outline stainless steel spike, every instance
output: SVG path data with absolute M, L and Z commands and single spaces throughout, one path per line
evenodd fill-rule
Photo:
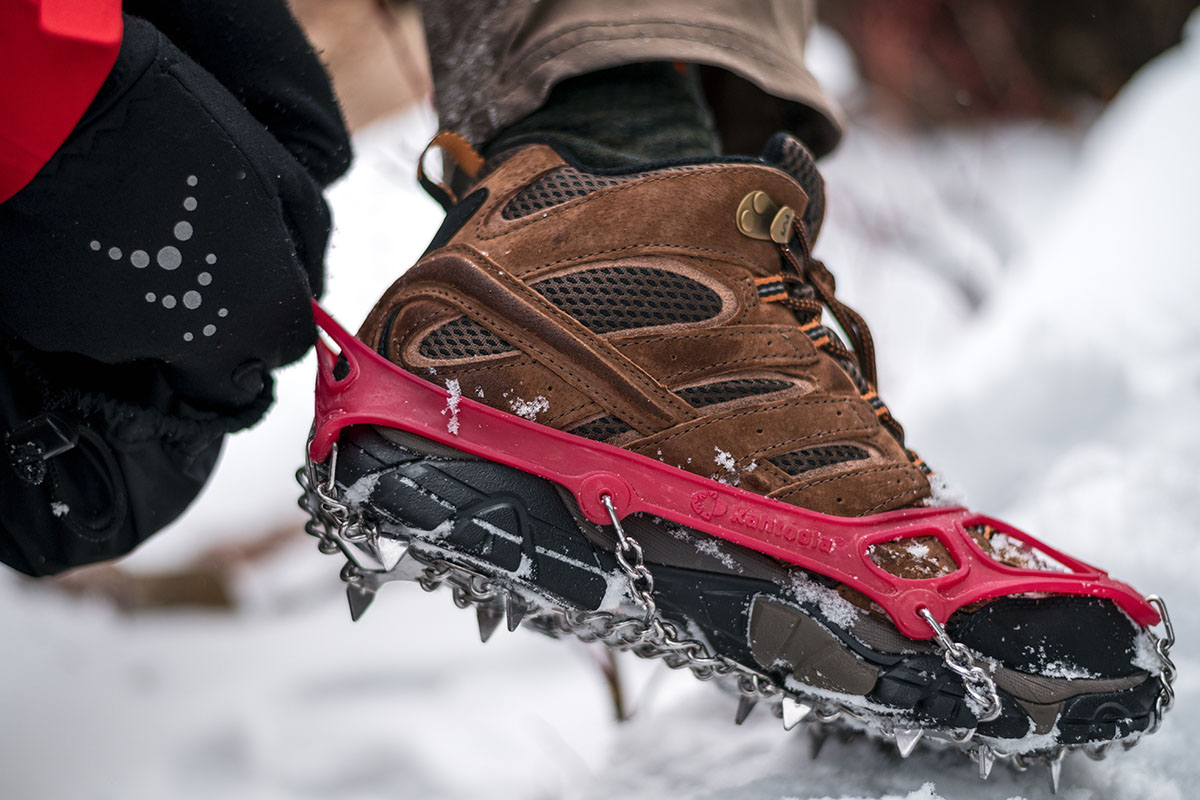
M 386 572 L 392 572 L 408 554 L 409 542 L 395 539 L 381 535 L 377 535 L 374 540 L 374 545 L 380 562 Z
M 783 725 L 785 730 L 790 730 L 809 716 L 812 710 L 812 706 L 789 697 L 785 697 L 782 701 L 782 713 Z
M 337 541 L 337 545 L 345 556 L 351 562 L 362 572 L 377 572 L 386 570 L 377 548 L 370 541 L 360 540 L 350 541 L 340 537 Z
M 995 753 L 989 746 L 980 746 L 975 751 L 975 756 L 978 766 L 979 778 L 986 781 L 989 777 L 995 762 Z
M 744 695 L 740 697 L 737 710 L 735 714 L 735 723 L 741 726 L 753 710 L 758 701 L 757 698 Z
M 920 728 L 906 728 L 896 727 L 894 730 L 894 735 L 898 752 L 902 758 L 908 758 L 915 749 L 917 744 L 924 734 L 924 730 Z
M 1065 751 L 1060 749 L 1057 753 L 1049 758 L 1049 764 L 1052 793 L 1057 794 L 1059 789 L 1062 765 Z
M 826 725 L 822 724 L 814 724 L 807 728 L 809 739 L 809 751 L 811 760 L 816 760 L 820 753 L 828 736 L 828 730 Z
M 358 582 L 348 582 L 346 590 L 352 621 L 358 621 L 375 598 L 376 592 L 373 588 L 365 586 Z
M 477 619 L 481 641 L 486 643 L 498 627 L 505 616 L 504 610 L 498 604 L 480 604 L 476 606 Z
M 515 594 L 510 592 L 507 596 L 505 602 L 505 611 L 507 628 L 510 632 L 514 631 L 518 628 L 529 609 L 523 600 Z

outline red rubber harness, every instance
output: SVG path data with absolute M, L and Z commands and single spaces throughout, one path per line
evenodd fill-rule
M 980 600 L 1022 593 L 1045 593 L 1110 598 L 1141 626 L 1157 625 L 1159 615 L 1140 593 L 1096 568 L 1053 549 L 1008 524 L 959 507 L 910 509 L 856 518 L 837 517 L 814 512 L 705 478 L 624 449 L 558 431 L 460 396 L 452 409 L 450 392 L 388 362 L 342 328 L 314 302 L 317 324 L 341 350 L 349 370 L 340 380 L 333 377 L 337 354 L 322 340 L 317 347 L 316 429 L 308 454 L 317 463 L 325 461 L 343 428 L 372 423 L 396 428 L 552 481 L 572 491 L 585 517 L 598 524 L 611 523 L 601 498 L 608 494 L 621 517 L 640 512 L 655 515 L 804 568 L 854 588 L 881 605 L 903 635 L 915 640 L 932 639 L 933 632 L 919 611 L 926 608 L 943 625 L 954 611 Z M 868 552 L 875 543 L 932 536 L 944 545 L 958 567 L 953 572 L 928 579 L 905 579 L 879 568 Z M 984 524 L 1050 557 L 1068 571 L 1062 572 L 1012 567 L 993 560 L 978 545 L 967 529 Z M 451 433 L 450 417 L 457 420 L 457 433 Z

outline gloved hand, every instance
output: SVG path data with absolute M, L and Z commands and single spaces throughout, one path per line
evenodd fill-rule
M 0 375 L 0 560 L 33 575 L 120 555 L 176 517 L 196 495 L 213 467 L 223 434 L 256 422 L 271 401 L 270 369 L 300 358 L 314 338 L 309 299 L 321 289 L 330 219 L 320 190 L 347 169 L 349 142 L 326 75 L 282 0 L 147 0 L 125 3 L 125 34 L 116 66 L 70 138 L 30 183 L 0 207 Z

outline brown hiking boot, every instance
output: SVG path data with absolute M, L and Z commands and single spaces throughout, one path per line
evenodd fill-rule
M 484 638 L 503 617 L 555 634 L 571 633 L 733 679 L 743 696 L 738 721 L 764 696 L 789 727 L 809 714 L 894 738 L 905 756 L 924 732 L 970 751 L 985 775 L 996 755 L 1038 754 L 1055 766 L 1064 748 L 1133 739 L 1156 725 L 1168 703 L 1170 670 L 1150 655 L 1155 640 L 1113 602 L 1092 589 L 993 592 L 938 620 L 923 607 L 898 629 L 891 601 L 926 581 L 948 587 L 968 572 L 1065 576 L 1085 568 L 994 521 L 971 517 L 961 546 L 937 534 L 902 536 L 918 520 L 931 519 L 929 470 L 904 443 L 903 432 L 877 394 L 872 341 L 863 319 L 835 298 L 833 276 L 809 254 L 823 215 L 822 184 L 809 154 L 795 139 L 779 134 L 761 159 L 655 165 L 633 173 L 587 170 L 547 145 L 524 146 L 485 166 L 457 202 L 424 257 L 386 292 L 363 325 L 358 338 L 387 361 L 447 390 L 438 442 L 384 425 L 355 425 L 340 432 L 334 480 L 325 466 L 313 465 L 308 486 L 332 486 L 339 494 L 314 493 L 309 507 L 339 510 L 325 525 L 409 546 L 426 587 L 449 581 L 460 603 L 477 602 Z M 619 514 L 605 494 L 611 524 L 599 524 L 547 471 L 521 466 L 544 457 L 541 443 L 503 465 L 490 460 L 458 416 L 472 401 L 663 463 L 664 483 L 685 472 L 690 493 L 690 522 L 642 513 Z M 832 556 L 844 540 L 818 531 L 855 531 L 849 517 L 897 533 L 863 549 L 871 564 L 839 581 L 812 559 L 753 544 L 753 536 Z M 747 509 L 744 491 L 813 512 L 799 528 Z M 352 565 L 347 577 L 356 614 L 384 580 Z M 821 320 L 826 310 L 838 322 L 850 345 Z M 722 536 L 717 523 L 753 532 Z

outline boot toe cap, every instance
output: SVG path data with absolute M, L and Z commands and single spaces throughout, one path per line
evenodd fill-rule
M 998 599 L 971 613 L 960 613 L 950 620 L 948 631 L 955 640 L 1018 671 L 1067 678 L 1110 678 L 1128 675 L 1136 670 L 1138 628 L 1114 603 L 1098 598 L 1052 596 L 1048 597 L 1010 597 Z

